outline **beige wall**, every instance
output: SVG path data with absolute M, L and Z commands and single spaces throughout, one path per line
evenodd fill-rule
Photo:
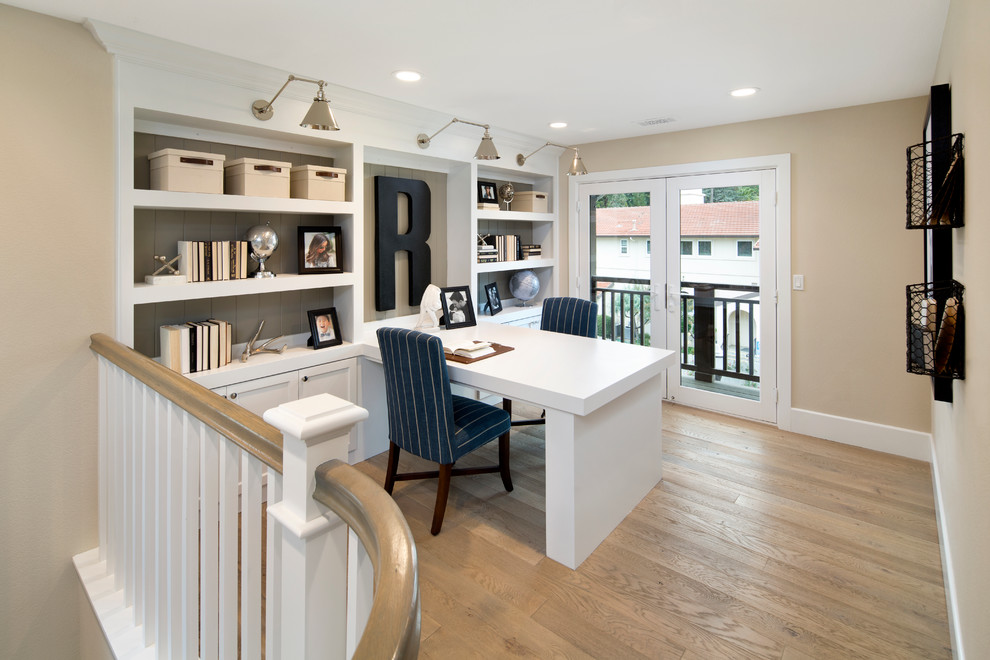
M 5 116 L 0 125 L 0 221 L 3 233 L 3 317 L 0 326 L 4 378 L 0 382 L 0 459 L 4 480 L 0 500 L 0 658 L 70 658 L 91 656 L 93 642 L 100 641 L 70 557 L 97 545 L 96 486 L 96 363 L 87 346 L 92 332 L 112 332 L 114 239 L 112 70 L 110 58 L 81 26 L 0 5 L 0 55 Z
M 920 140 L 926 100 L 919 98 L 580 146 L 583 161 L 594 172 L 791 153 L 791 271 L 805 275 L 805 291 L 792 292 L 792 404 L 795 408 L 925 432 L 930 432 L 929 386 L 925 378 L 905 373 L 905 285 L 923 280 L 921 233 L 905 231 L 905 147 Z
M 955 381 L 952 404 L 938 402 L 934 407 L 935 464 L 941 499 L 942 527 L 945 554 L 951 562 L 952 587 L 957 625 L 957 657 L 984 658 L 990 648 L 990 562 L 986 557 L 990 542 L 990 515 L 986 514 L 990 496 L 990 345 L 984 340 L 990 317 L 990 259 L 986 258 L 990 239 L 990 206 L 983 196 L 990 173 L 990 79 L 987 75 L 987 64 L 990 60 L 990 5 L 984 0 L 952 0 L 934 84 L 951 83 L 953 132 L 965 133 L 965 228 L 954 231 L 954 278 L 965 286 L 966 344 L 965 381 Z

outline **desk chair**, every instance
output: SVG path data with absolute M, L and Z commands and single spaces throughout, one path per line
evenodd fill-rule
M 439 478 L 431 534 L 438 535 L 442 525 L 452 476 L 499 472 L 506 490 L 513 491 L 509 467 L 509 445 L 510 415 L 497 407 L 472 399 L 452 394 L 441 340 L 436 335 L 398 328 L 380 328 L 377 332 L 384 370 L 390 441 L 388 463 L 384 487 L 391 495 L 395 481 L 431 478 Z M 452 469 L 456 460 L 497 438 L 499 439 L 499 465 L 474 468 Z M 426 472 L 397 473 L 401 449 L 439 464 L 439 470 Z
M 594 302 L 578 298 L 566 297 L 550 297 L 543 301 L 540 330 L 593 338 L 596 336 L 598 305 Z M 511 421 L 511 426 L 521 426 L 545 424 L 545 411 L 541 418 Z M 503 409 L 511 415 L 511 400 L 503 398 Z

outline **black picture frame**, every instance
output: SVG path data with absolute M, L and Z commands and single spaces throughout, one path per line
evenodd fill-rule
M 477 183 L 478 199 L 478 204 L 493 204 L 498 205 L 497 190 L 497 185 L 493 182 L 483 181 L 479 180 Z
M 343 273 L 343 252 L 342 229 L 338 227 L 328 227 L 298 226 L 298 274 L 306 274 Z M 323 252 L 317 252 L 322 243 Z
M 319 349 L 339 345 L 343 342 L 341 335 L 340 328 L 335 308 L 322 308 L 324 309 L 311 310 L 307 311 L 311 335 L 311 343 L 314 349 Z M 320 323 L 321 319 L 326 319 L 325 323 Z
M 477 325 L 469 287 L 464 286 L 441 288 L 441 303 L 444 316 L 445 327 L 447 330 Z
M 490 315 L 493 316 L 502 310 L 502 304 L 498 290 L 497 283 L 494 282 L 484 285 L 484 288 L 487 300 L 487 305 Z

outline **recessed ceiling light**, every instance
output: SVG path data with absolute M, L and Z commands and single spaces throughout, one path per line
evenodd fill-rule
M 412 70 L 400 70 L 394 72 L 392 74 L 396 79 L 407 82 L 412 82 L 419 81 L 422 77 L 420 73 Z
M 745 87 L 730 91 L 730 95 L 734 97 L 743 97 L 750 96 L 756 94 L 759 90 L 759 88 L 753 87 Z
M 557 122 L 552 122 L 548 125 L 552 128 L 564 128 L 568 125 L 567 124 L 566 122 L 556 121 Z

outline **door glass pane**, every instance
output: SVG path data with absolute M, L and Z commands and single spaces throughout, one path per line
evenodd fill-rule
M 650 192 L 629 192 L 589 196 L 591 277 L 592 299 L 599 304 L 598 335 L 616 341 L 646 345 L 650 344 L 650 224 Z
M 681 386 L 705 390 L 755 400 L 760 399 L 759 322 L 760 315 L 759 292 L 759 185 L 687 190 L 680 191 L 680 232 L 682 243 L 698 241 L 697 255 L 681 251 L 680 260 L 681 313 L 680 318 Z

